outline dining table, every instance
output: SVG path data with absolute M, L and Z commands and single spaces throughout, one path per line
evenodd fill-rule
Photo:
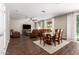
M 52 43 L 54 41 L 53 36 L 54 38 L 54 32 L 46 32 L 44 33 L 46 37 L 46 35 L 48 35 L 52 36 L 50 38 Z M 53 44 L 48 44 L 51 45 Z
M 46 32 L 44 33 L 45 35 L 50 34 L 52 36 L 54 36 L 54 32 Z

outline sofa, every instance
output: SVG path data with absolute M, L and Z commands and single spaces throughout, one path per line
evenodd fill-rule
M 13 38 L 20 38 L 20 32 L 12 30 L 10 32 L 10 37 Z
M 34 38 L 38 37 L 39 31 L 38 29 L 33 29 L 31 34 L 30 32 L 30 38 Z
M 40 34 L 47 32 L 51 32 L 53 30 L 49 29 L 33 29 L 31 35 L 30 33 L 30 38 L 35 38 L 40 36 Z

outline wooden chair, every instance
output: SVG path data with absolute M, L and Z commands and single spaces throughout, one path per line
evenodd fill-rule
M 45 37 L 43 33 L 39 33 L 40 43 L 41 45 L 41 40 L 42 42 L 44 37 Z
M 63 30 L 59 29 L 55 29 L 55 34 L 52 38 L 55 46 L 56 46 L 56 43 L 57 41 L 59 45 L 61 40 L 62 43 L 62 38 Z
M 51 35 L 50 34 L 46 34 L 43 38 L 44 45 L 45 47 L 45 44 L 51 45 L 52 40 L 51 39 Z
M 62 42 L 63 31 L 64 30 L 60 29 L 60 37 L 59 38 L 61 41 Z

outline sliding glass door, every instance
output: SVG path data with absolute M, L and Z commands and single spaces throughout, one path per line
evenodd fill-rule
M 77 15 L 77 39 L 79 42 L 79 15 Z

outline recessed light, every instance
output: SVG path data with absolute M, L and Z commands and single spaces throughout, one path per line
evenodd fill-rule
M 59 4 L 61 3 L 57 3 L 55 4 Z
M 44 13 L 47 11 L 43 10 L 40 12 Z

